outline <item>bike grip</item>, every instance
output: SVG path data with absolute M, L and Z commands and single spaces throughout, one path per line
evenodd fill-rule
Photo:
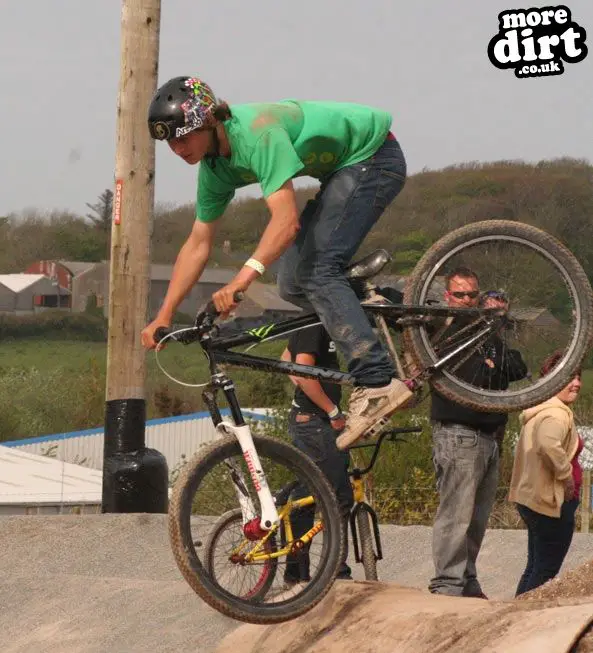
M 171 333 L 171 330 L 165 327 L 160 326 L 156 329 L 154 333 L 153 338 L 154 342 L 158 344 L 158 343 Z
M 218 312 L 215 307 L 213 300 L 209 301 L 204 310 L 206 314 L 214 316 L 218 315 Z M 245 293 L 242 291 L 235 291 L 233 298 L 234 302 L 238 303 L 242 301 L 245 297 Z

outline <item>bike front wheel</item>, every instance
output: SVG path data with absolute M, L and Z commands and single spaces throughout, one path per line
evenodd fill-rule
M 369 581 L 378 581 L 377 566 L 377 557 L 374 547 L 374 539 L 371 514 L 363 505 L 356 514 L 356 522 L 360 546 L 360 558 L 365 574 L 365 579 Z
M 223 514 L 215 524 L 209 539 L 206 544 L 204 558 L 206 571 L 215 582 L 235 595 L 248 600 L 255 601 L 261 601 L 273 585 L 278 567 L 278 559 L 272 556 L 278 551 L 275 533 L 263 543 L 261 561 L 250 564 L 244 563 L 240 565 L 240 574 L 235 574 L 236 566 L 232 563 L 251 543 L 245 538 L 243 512 L 239 507 Z
M 314 607 L 329 591 L 336 576 L 343 552 L 342 525 L 334 492 L 317 466 L 296 448 L 282 441 L 263 436 L 253 436 L 253 441 L 272 494 L 279 498 L 286 487 L 298 488 L 299 496 L 307 498 L 315 525 L 313 538 L 306 548 L 307 568 L 301 578 L 287 580 L 286 565 L 289 552 L 294 555 L 301 552 L 285 543 L 280 522 L 265 534 L 250 529 L 258 520 L 259 503 L 257 494 L 239 444 L 235 438 L 227 436 L 201 449 L 183 469 L 173 491 L 169 511 L 169 535 L 175 559 L 183 576 L 196 593 L 214 609 L 237 620 L 260 624 L 279 623 L 299 616 Z M 290 516 L 292 498 L 277 500 L 277 511 Z M 231 525 L 238 526 L 238 514 L 242 522 L 236 537 L 223 540 L 221 536 Z
M 480 339 L 488 320 L 484 310 L 480 316 L 465 319 L 450 316 L 437 325 L 427 310 L 428 319 L 408 320 L 404 328 L 404 343 L 420 370 L 431 370 L 428 380 L 432 387 L 445 397 L 462 405 L 484 412 L 508 412 L 529 407 L 545 401 L 560 391 L 574 376 L 591 345 L 593 333 L 593 296 L 587 275 L 571 252 L 554 237 L 533 226 L 513 221 L 491 220 L 467 225 L 454 231 L 434 244 L 418 262 L 407 284 L 404 295 L 404 304 L 424 307 L 445 306 L 447 277 L 461 269 L 473 272 L 477 277 L 481 291 L 501 291 L 509 303 L 508 314 L 499 321 L 496 333 L 502 344 L 496 350 L 491 336 Z M 514 378 L 511 361 L 516 361 L 517 351 L 527 365 L 527 373 L 521 378 Z M 559 357 L 555 367 L 543 377 L 540 372 L 541 364 L 556 352 Z M 450 359 L 438 370 L 432 366 L 449 355 Z M 456 329 L 451 324 L 461 319 Z M 491 374 L 485 365 L 494 370 Z

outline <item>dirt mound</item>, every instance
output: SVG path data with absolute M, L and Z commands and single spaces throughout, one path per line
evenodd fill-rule
M 573 601 L 570 605 L 560 605 L 556 602 L 489 601 L 432 595 L 428 592 L 389 584 L 356 582 L 338 582 L 324 601 L 310 612 L 296 620 L 275 626 L 243 625 L 225 638 L 215 653 L 394 653 L 424 653 L 429 650 L 444 653 L 570 653 L 593 619 L 593 604 Z
M 567 571 L 538 588 L 522 595 L 518 598 L 516 602 L 531 603 L 543 603 L 555 600 L 559 605 L 571 603 L 575 600 L 584 601 L 590 600 L 593 614 L 593 560 L 583 564 L 575 569 Z M 584 632 L 575 649 L 575 653 L 593 653 L 593 631 L 590 625 Z
M 533 590 L 522 595 L 516 600 L 526 600 L 531 601 L 542 600 L 547 601 L 560 598 L 566 599 L 573 598 L 581 599 L 587 597 L 591 597 L 593 603 L 593 561 L 589 561 L 575 569 L 567 571 L 543 585 Z

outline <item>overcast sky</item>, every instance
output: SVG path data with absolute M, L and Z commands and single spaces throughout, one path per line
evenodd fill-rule
M 415 0 L 403 3 L 392 0 L 304 0 L 289 3 L 273 0 L 211 2 L 184 0 L 162 0 L 160 84 L 175 75 L 201 75 L 229 104 L 290 98 L 339 100 L 366 103 L 389 110 L 394 115 L 394 130 L 406 154 L 410 173 L 473 160 L 521 159 L 530 161 L 563 156 L 593 159 L 593 53 L 580 63 L 566 65 L 562 76 L 517 80 L 512 70 L 499 70 L 488 61 L 487 44 L 498 30 L 498 12 L 520 6 L 492 0 Z M 33 207 L 43 210 L 66 209 L 85 214 L 85 202 L 93 202 L 105 187 L 112 187 L 115 152 L 115 112 L 119 74 L 120 0 L 2 0 L 0 31 L 0 122 L 2 126 L 0 215 Z M 194 202 L 196 169 L 171 154 L 165 144 L 157 142 L 156 202 Z M 593 49 L 593 1 L 575 0 L 567 4 L 575 21 L 589 32 L 586 45 Z

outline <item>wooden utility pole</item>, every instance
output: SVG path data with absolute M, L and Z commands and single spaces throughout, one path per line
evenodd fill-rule
M 150 136 L 147 124 L 148 108 L 157 85 L 161 0 L 122 0 L 121 25 L 121 61 L 117 113 L 117 131 L 110 270 L 109 315 L 102 511 L 107 512 L 165 512 L 167 508 L 168 475 L 166 461 L 160 453 L 145 447 L 145 353 L 140 342 L 140 332 L 147 322 L 147 308 L 149 292 L 150 248 L 154 200 L 154 142 Z

